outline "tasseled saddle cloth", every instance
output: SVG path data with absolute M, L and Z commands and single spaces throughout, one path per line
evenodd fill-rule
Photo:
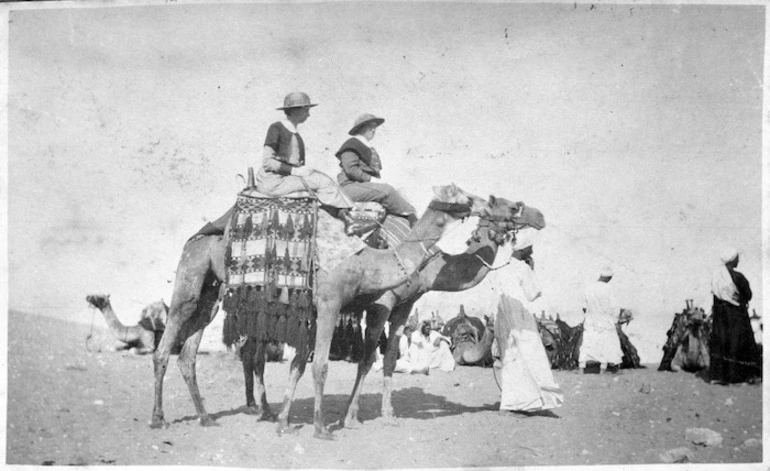
M 314 342 L 316 315 L 312 293 L 314 273 L 315 247 L 315 229 L 318 219 L 318 205 L 315 199 L 308 197 L 290 197 L 270 198 L 256 197 L 241 193 L 233 209 L 226 235 L 228 245 L 225 256 L 226 272 L 226 291 L 222 306 L 229 316 L 234 317 L 238 335 L 255 337 L 259 340 L 283 342 L 297 349 L 297 354 L 308 355 Z

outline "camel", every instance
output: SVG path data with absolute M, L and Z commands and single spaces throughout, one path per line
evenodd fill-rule
M 494 326 L 493 318 L 485 315 L 486 326 L 483 331 L 482 338 L 478 338 L 478 329 L 468 321 L 457 326 L 455 333 L 455 338 L 457 338 L 457 342 L 453 342 L 453 349 L 452 351 L 456 364 L 460 365 L 477 366 L 489 366 L 493 364 L 494 360 L 492 353 L 492 344 L 495 338 L 493 326 Z
M 329 271 L 319 270 L 314 295 L 317 311 L 317 324 L 313 371 L 316 380 L 326 376 L 329 348 L 336 320 L 341 308 L 349 304 L 358 296 L 380 294 L 405 282 L 424 262 L 427 251 L 440 237 L 450 222 L 471 215 L 488 214 L 488 203 L 481 198 L 465 192 L 453 185 L 434 188 L 435 197 L 423 215 L 410 231 L 405 241 L 393 250 L 381 250 L 366 248 L 346 258 Z M 205 410 L 197 384 L 195 359 L 204 329 L 215 316 L 225 291 L 225 253 L 228 242 L 223 234 L 192 237 L 185 245 L 177 270 L 166 329 L 154 356 L 154 405 L 150 428 L 168 427 L 162 407 L 163 383 L 172 346 L 179 341 L 184 343 L 177 362 L 193 401 L 200 424 L 204 426 L 217 425 Z M 295 354 L 290 367 L 289 382 L 278 418 L 277 432 L 291 431 L 288 422 L 290 409 L 298 381 L 304 373 L 307 357 Z M 256 409 L 264 416 L 270 417 L 262 375 L 264 371 L 264 342 L 254 342 L 253 351 L 241 353 L 245 359 L 249 354 L 254 359 L 260 405 Z M 322 411 L 317 407 L 315 417 L 322 417 Z M 244 361 L 244 373 L 248 367 Z
M 115 350 L 124 350 L 129 349 L 132 353 L 139 354 L 153 353 L 156 349 L 164 330 L 168 311 L 168 307 L 162 299 L 145 307 L 142 311 L 139 323 L 132 326 L 125 326 L 118 318 L 111 305 L 108 295 L 90 295 L 85 298 L 92 306 L 100 310 L 103 315 L 112 334 L 120 343 Z
M 711 328 L 711 324 L 703 309 L 699 307 L 694 307 L 692 300 L 688 299 L 686 303 L 686 308 L 682 313 L 677 313 L 667 334 L 668 338 L 663 348 L 664 355 L 657 371 L 679 371 L 696 372 L 709 368 L 710 358 L 708 345 Z
M 357 427 L 361 424 L 358 418 L 359 400 L 365 378 L 370 370 L 375 359 L 373 353 L 386 321 L 390 320 L 388 342 L 383 362 L 383 390 L 381 406 L 381 415 L 386 423 L 396 424 L 391 401 L 392 391 L 392 377 L 398 356 L 398 340 L 397 331 L 405 324 L 415 302 L 428 291 L 461 291 L 469 289 L 481 282 L 490 271 L 499 247 L 508 240 L 515 231 L 525 225 L 524 221 L 541 227 L 545 225 L 541 213 L 533 208 L 527 208 L 521 203 L 514 203 L 504 199 L 490 196 L 489 203 L 491 210 L 487 216 L 480 216 L 480 223 L 465 252 L 457 255 L 440 254 L 429 261 L 424 268 L 414 275 L 405 283 L 377 298 L 373 296 L 356 301 L 367 310 L 364 358 L 359 364 L 356 380 L 341 424 L 346 427 Z M 324 433 L 321 404 L 323 387 L 323 379 L 319 365 L 319 374 L 316 381 L 315 424 L 317 434 L 328 439 L 328 432 Z
M 453 339 L 453 345 L 454 343 L 456 329 L 461 326 L 469 323 L 473 328 L 469 333 L 474 334 L 474 339 L 477 343 L 483 333 L 485 328 L 485 322 L 474 316 L 468 316 L 465 312 L 464 307 L 461 303 L 458 315 L 448 321 L 441 330 L 441 334 L 445 336 Z

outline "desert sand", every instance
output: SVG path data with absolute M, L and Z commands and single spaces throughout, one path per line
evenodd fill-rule
M 492 368 L 459 367 L 451 374 L 433 370 L 429 376 L 395 374 L 393 402 L 399 425 L 394 428 L 379 421 L 381 373 L 372 373 L 363 389 L 360 429 L 340 429 L 334 424 L 340 418 L 355 376 L 355 364 L 332 361 L 325 399 L 335 441 L 312 438 L 313 389 L 310 371 L 300 382 L 290 420 L 299 427 L 296 435 L 277 436 L 274 423 L 261 422 L 246 413 L 241 364 L 233 353 L 220 350 L 204 351 L 198 359 L 198 379 L 207 408 L 220 425 L 206 429 L 198 424 L 184 381 L 172 361 L 164 386 L 167 429 L 150 430 L 153 381 L 151 357 L 106 351 L 114 339 L 102 328 L 11 311 L 9 320 L 7 464 L 12 465 L 86 465 L 90 466 L 169 465 L 257 468 L 383 469 L 645 464 L 663 464 L 661 455 L 672 449 L 689 448 L 692 463 L 736 463 L 731 469 L 754 469 L 762 459 L 762 388 L 756 385 L 712 386 L 692 374 L 656 372 L 655 365 L 639 370 L 623 370 L 621 375 L 582 375 L 575 372 L 554 372 L 566 398 L 553 417 L 525 417 L 499 411 L 499 391 Z M 274 411 L 279 408 L 288 371 L 288 363 L 268 363 L 266 374 L 268 400 Z M 707 428 L 722 435 L 721 445 L 699 446 L 686 439 L 687 428 Z

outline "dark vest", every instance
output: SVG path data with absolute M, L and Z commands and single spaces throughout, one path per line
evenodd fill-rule
M 365 165 L 361 167 L 363 171 L 377 178 L 380 178 L 380 170 L 382 169 L 382 165 L 379 156 L 369 147 L 364 144 L 358 139 L 354 137 L 348 139 L 337 152 L 335 155 L 339 160 L 343 152 L 350 151 L 356 153 Z
M 265 144 L 270 145 L 275 151 L 275 158 L 282 162 L 295 167 L 305 165 L 305 151 L 303 139 L 298 133 L 295 134 L 290 131 L 280 122 L 274 122 L 268 132 L 277 134 L 277 142 L 271 146 L 267 141 Z M 292 156 L 291 147 L 291 143 L 292 137 L 296 139 L 298 154 Z

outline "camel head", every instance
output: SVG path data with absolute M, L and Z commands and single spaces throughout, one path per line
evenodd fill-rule
M 459 219 L 470 216 L 479 216 L 483 214 L 487 211 L 489 206 L 486 200 L 475 195 L 466 192 L 453 184 L 433 187 L 434 194 L 434 198 L 429 207 L 446 212 L 455 219 Z

